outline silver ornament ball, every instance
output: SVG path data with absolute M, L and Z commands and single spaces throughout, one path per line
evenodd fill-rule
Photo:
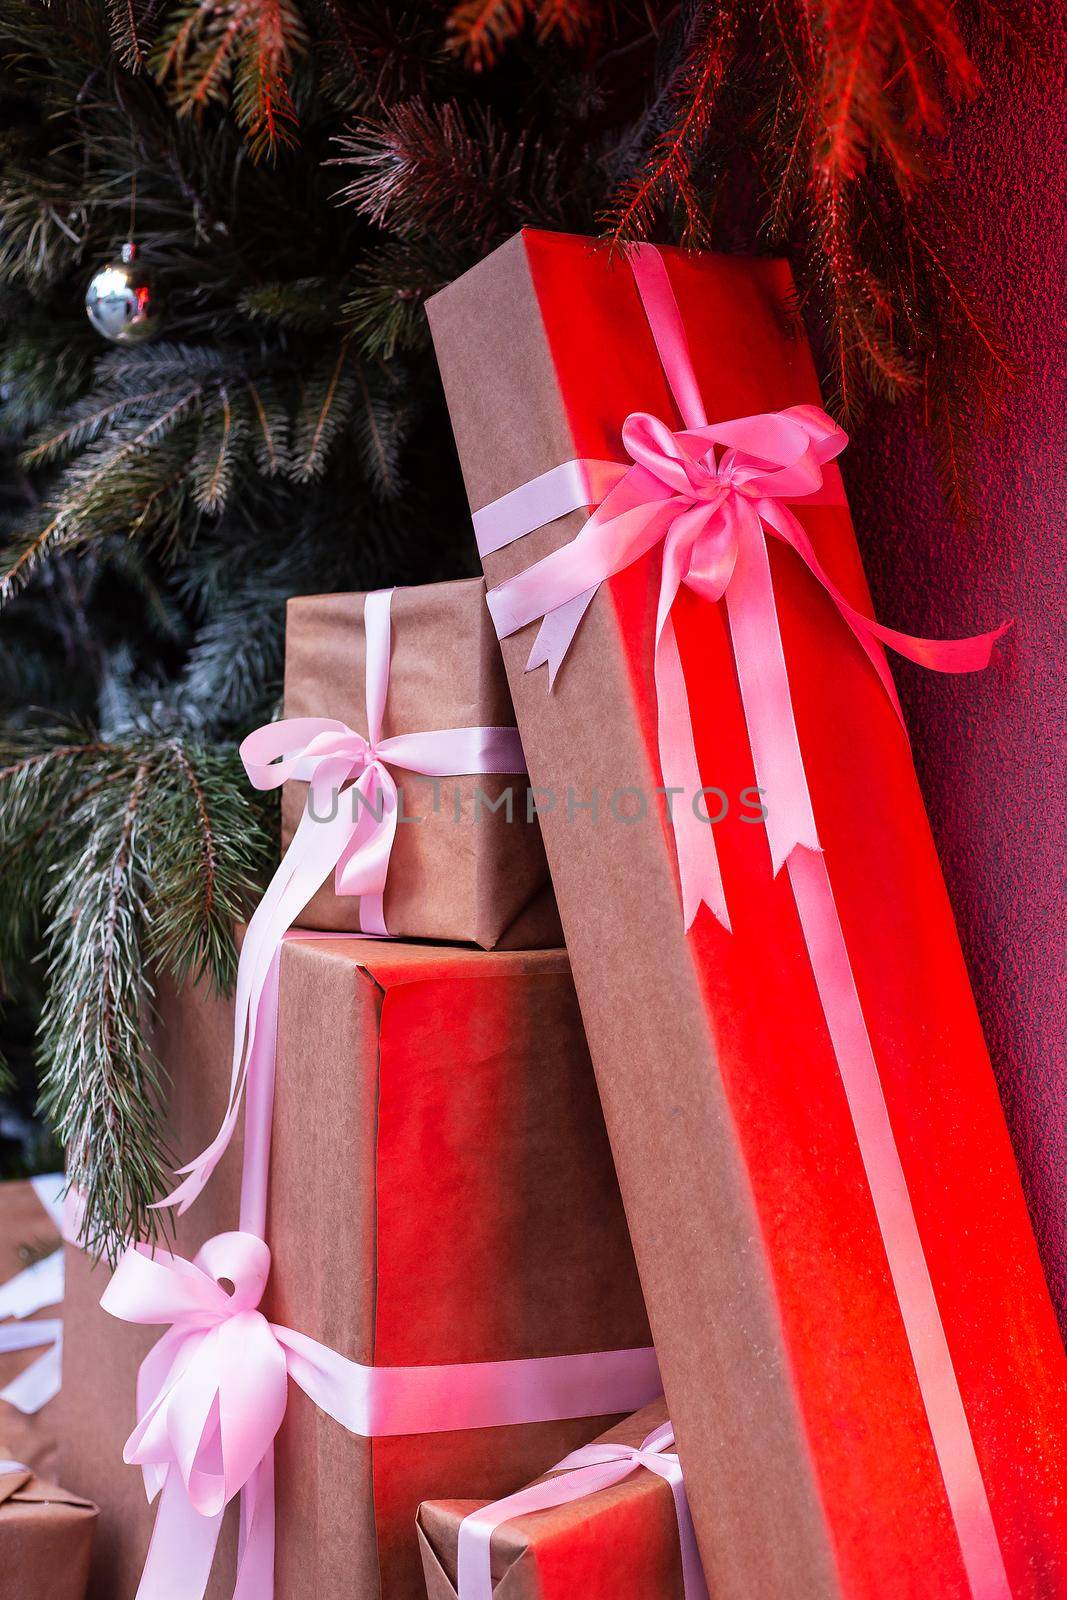
M 137 260 L 136 246 L 131 242 L 123 246 L 120 259 L 108 262 L 94 273 L 86 291 L 85 308 L 93 328 L 111 342 L 127 345 L 145 342 L 157 334 L 163 322 L 163 308 L 153 274 Z

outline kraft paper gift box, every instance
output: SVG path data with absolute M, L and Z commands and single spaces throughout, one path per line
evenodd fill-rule
M 33 1469 L 40 1477 L 50 1479 L 56 1476 L 56 1463 L 58 1399 L 53 1398 L 35 1410 L 25 1411 L 4 1396 L 9 1384 L 21 1391 L 20 1378 L 46 1358 L 48 1345 L 4 1351 L 4 1330 L 33 1337 L 32 1323 L 41 1322 L 52 1325 L 62 1316 L 62 1304 L 44 1304 L 25 1318 L 6 1320 L 3 1288 L 35 1262 L 43 1261 L 61 1245 L 56 1224 L 29 1181 L 0 1182 L 0 1458 L 13 1459 Z
M 566 957 L 562 952 L 499 953 L 304 935 L 282 948 L 277 1072 L 267 1234 L 273 1257 L 266 1313 L 356 1362 L 385 1368 L 504 1361 L 649 1346 L 647 1322 Z M 406 1600 L 422 1591 L 414 1515 L 421 1500 L 471 1493 L 492 1499 L 521 1485 L 616 1419 L 597 1417 L 368 1440 L 349 1433 L 292 1385 L 276 1451 L 276 1600 L 305 1600 L 310 1584 L 323 1600 Z M 72 1272 L 71 1292 L 78 1297 L 68 1384 L 78 1370 L 81 1450 L 91 1452 L 95 1468 L 69 1480 L 83 1486 L 124 1471 L 142 1502 L 121 1534 L 125 1559 L 109 1600 L 131 1600 L 152 1521 L 136 1470 L 114 1465 L 132 1421 L 135 1369 L 154 1332 L 115 1323 L 81 1297 L 82 1279 Z M 223 1025 L 201 1055 L 187 1051 L 174 1080 L 176 1099 L 190 1104 L 224 1077 L 231 1042 Z M 219 1198 L 221 1169 L 186 1219 L 202 1233 L 233 1226 L 237 1200 Z M 85 1438 L 102 1403 L 86 1393 L 91 1371 L 106 1361 L 106 1409 L 121 1408 L 122 1426 L 110 1427 L 107 1456 Z M 195 1130 L 187 1106 L 176 1113 L 183 1152 L 203 1144 L 212 1118 L 198 1116 Z M 232 1555 L 220 1550 L 211 1578 L 211 1600 L 233 1585 Z M 97 1271 L 91 1297 L 98 1299 L 107 1276 Z
M 14 1461 L 0 1460 L 0 1593 L 4 1600 L 84 1600 L 97 1510 L 92 1503 L 43 1480 Z
M 614 1600 L 688 1600 L 684 1592 L 678 1516 L 670 1482 L 640 1465 L 617 1482 L 570 1503 L 509 1518 L 492 1532 L 491 1567 L 494 1600 Z M 463 1600 L 458 1591 L 458 1551 L 460 1528 L 465 1518 L 482 1509 L 482 1501 L 428 1501 L 419 1508 L 418 1528 L 428 1600 Z M 597 1443 L 637 1449 L 666 1418 L 666 1406 L 659 1400 L 607 1431 Z M 550 1474 L 536 1481 L 551 1482 Z
M 537 820 L 529 816 L 524 773 L 463 774 L 435 780 L 396 770 L 401 808 L 384 897 L 385 923 L 391 935 L 472 943 L 488 948 L 558 948 L 562 939 Z M 480 578 L 395 589 L 391 601 L 391 656 L 383 735 L 434 729 L 514 725 L 514 714 Z M 285 717 L 332 717 L 367 735 L 366 685 L 367 660 L 363 594 L 337 594 L 294 598 L 286 609 Z M 299 916 L 298 925 L 312 929 L 360 931 L 360 898 L 336 893 L 332 875 Z M 290 781 L 282 794 L 283 847 L 292 839 L 305 804 L 306 785 Z
M 823 855 L 801 847 L 775 875 L 765 825 L 752 826 L 756 769 L 737 676 L 735 620 L 711 594 L 718 548 L 681 588 L 670 612 L 699 770 L 713 835 L 733 932 L 702 906 L 687 934 L 660 758 L 654 669 L 662 539 L 598 587 L 549 692 L 545 668 L 527 671 L 537 619 L 501 641 L 532 785 L 543 794 L 543 833 L 711 1592 L 720 1600 L 1034 1600 L 1067 1593 L 1067 1372 L 909 748 L 884 684 L 825 588 L 779 537 L 764 540 L 799 745 Z M 662 363 L 686 360 L 676 320 L 654 333 L 631 261 L 581 238 L 526 230 L 430 301 L 428 311 L 490 591 L 571 541 L 624 467 L 624 419 L 652 413 L 627 428 L 636 451 L 701 424 L 689 390 L 683 420 Z M 664 252 L 635 259 L 678 306 L 706 416 L 717 423 L 821 403 L 809 349 L 785 314 L 793 289 L 784 263 Z M 844 931 L 817 948 L 821 974 L 858 994 L 866 1036 L 847 1019 L 849 1071 L 869 1044 L 877 1071 L 844 1080 L 805 943 L 814 923 L 793 892 L 816 876 Z M 854 532 L 842 500 L 791 507 L 844 599 L 871 614 Z M 738 481 L 730 453 L 691 469 L 698 489 L 663 489 L 681 470 L 668 463 L 652 492 L 731 508 L 735 538 L 745 485 L 780 462 L 747 461 Z M 540 502 L 515 542 L 501 543 L 499 500 L 538 478 Z M 738 568 L 751 590 L 766 526 Z M 773 636 L 757 639 L 756 663 L 769 661 Z

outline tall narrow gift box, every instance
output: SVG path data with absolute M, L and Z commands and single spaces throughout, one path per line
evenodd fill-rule
M 281 956 L 276 1086 L 267 1234 L 272 1256 L 266 1315 L 375 1373 L 468 1364 L 522 1362 L 650 1345 L 643 1305 L 567 961 L 563 952 L 500 953 L 305 935 L 287 941 Z M 422 1585 L 414 1516 L 422 1498 L 508 1493 L 601 1430 L 607 1419 L 592 1417 L 370 1439 L 348 1432 L 291 1383 L 275 1460 L 277 1600 L 305 1600 L 310 1584 L 323 1600 L 410 1600 Z M 124 1427 L 104 1426 L 113 1453 L 132 1424 L 135 1364 L 150 1332 L 87 1313 L 67 1362 L 87 1387 L 93 1363 L 104 1363 L 106 1404 L 123 1410 Z M 230 1042 L 224 1048 L 184 1059 L 174 1077 L 177 1098 L 193 1105 L 210 1079 L 222 1080 Z M 143 1557 L 152 1514 L 142 1501 L 124 1537 L 124 1563 L 108 1600 L 133 1600 L 129 1573 Z M 139 1473 L 109 1465 L 84 1437 L 95 1403 L 86 1387 L 79 1388 L 85 1484 L 122 1470 L 140 1495 Z M 210 1600 L 233 1586 L 232 1555 L 221 1550 L 212 1573 Z M 221 1224 L 214 1196 L 219 1174 L 189 1218 L 208 1208 L 215 1226 L 231 1226 L 236 1207 Z M 442 1381 L 458 1390 L 464 1379 L 453 1372 Z
M 528 810 L 525 773 L 471 772 L 440 777 L 390 764 L 399 792 L 399 817 L 384 894 L 384 923 L 392 935 L 473 943 L 487 949 L 559 948 L 562 938 L 537 820 Z M 393 589 L 389 609 L 388 686 L 378 738 L 444 729 L 490 726 L 514 727 L 514 714 L 481 578 Z M 285 717 L 333 720 L 371 739 L 365 594 L 331 594 L 290 599 L 286 622 Z M 381 932 L 365 915 L 358 896 L 337 892 L 332 875 L 298 916 L 299 926 L 316 929 Z M 289 844 L 305 807 L 306 784 L 286 783 L 282 799 L 283 847 Z
M 642 250 L 631 261 L 580 238 L 525 231 L 431 301 L 430 317 L 533 786 L 541 791 L 543 831 L 711 1590 L 718 1600 L 1035 1600 L 1067 1594 L 1067 1379 L 1065 1364 L 905 734 L 890 698 L 878 643 L 867 654 L 846 619 L 870 608 L 852 527 L 829 460 L 842 441 L 822 413 L 810 353 L 784 314 L 792 289 L 784 264 Z M 573 540 L 604 495 L 612 495 L 570 574 L 578 593 L 540 634 L 513 604 L 515 576 Z M 818 834 L 772 863 L 769 836 L 808 793 Z M 668 816 L 663 751 L 686 747 L 696 770 Z M 678 830 L 705 899 L 687 933 L 680 903 Z M 755 792 L 795 748 L 806 776 L 765 800 Z M 750 599 L 770 571 L 771 622 L 752 635 Z M 761 707 L 775 734 L 753 754 L 752 726 Z

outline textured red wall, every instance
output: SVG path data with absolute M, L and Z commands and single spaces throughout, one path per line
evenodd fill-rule
M 1067 1328 L 1067 1082 L 1063 823 L 1066 816 L 1064 677 L 1065 517 L 1063 432 L 1067 406 L 1067 349 L 1064 338 L 1064 219 L 1067 215 L 1067 110 L 1062 87 L 1067 59 L 1067 25 L 1057 0 L 1032 8 L 1056 59 L 1036 70 L 987 65 L 982 100 L 959 115 L 950 141 L 955 196 L 973 253 L 964 265 L 1028 369 L 1004 431 L 980 446 L 976 465 L 980 516 L 973 528 L 954 526 L 939 500 L 929 449 L 901 412 L 872 415 L 846 454 L 849 489 L 879 616 L 914 632 L 953 636 L 1013 616 L 1017 621 L 991 671 L 977 677 L 943 678 L 902 663 L 897 673 L 923 783 L 1041 1249 L 1062 1324 Z

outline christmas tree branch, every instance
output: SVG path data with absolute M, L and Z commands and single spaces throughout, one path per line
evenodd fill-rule
M 109 742 L 69 737 L 65 729 L 41 729 L 6 743 L 0 774 L 0 914 L 10 962 L 43 940 L 47 983 L 39 1035 L 42 1108 L 67 1152 L 68 1175 L 86 1199 L 87 1243 L 112 1257 L 129 1237 L 154 1236 L 159 1216 L 148 1207 L 170 1183 L 161 1069 L 150 1044 L 155 975 L 165 974 L 179 981 L 204 977 L 224 990 L 234 977 L 234 924 L 245 913 L 270 856 L 266 833 L 250 801 L 233 752 L 153 730 Z

